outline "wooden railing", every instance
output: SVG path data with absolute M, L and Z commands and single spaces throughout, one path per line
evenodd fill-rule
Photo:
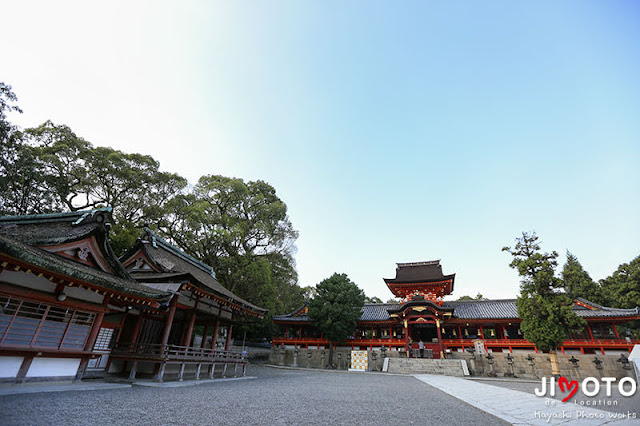
M 132 344 L 122 343 L 116 345 L 111 353 L 111 357 L 130 360 L 164 362 L 195 363 L 207 364 L 212 363 L 237 364 L 247 364 L 246 354 L 240 352 L 226 351 L 172 345 L 150 344 L 146 343 L 140 344 Z
M 405 345 L 405 339 L 399 339 L 391 338 L 379 338 L 357 339 L 349 338 L 340 343 L 340 345 L 347 346 L 355 345 L 356 346 L 401 346 Z M 271 340 L 273 345 L 289 344 L 290 345 L 329 345 L 330 341 L 327 339 L 318 337 L 314 338 L 281 337 L 280 337 L 276 337 Z

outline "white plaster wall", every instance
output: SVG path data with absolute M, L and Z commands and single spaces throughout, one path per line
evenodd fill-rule
M 20 357 L 2 356 L 0 359 L 0 378 L 9 378 L 16 377 L 18 373 L 24 358 Z
M 80 359 L 50 358 L 45 358 L 35 357 L 32 363 L 27 374 L 27 377 L 56 377 L 75 376 L 77 372 L 80 363 Z
M 619 356 L 619 355 L 623 354 L 627 357 L 630 355 L 629 351 L 625 349 L 605 349 L 605 354 L 608 355 L 615 355 Z
M 43 291 L 49 293 L 53 293 L 56 287 L 56 285 L 44 277 L 39 277 L 33 274 L 20 271 L 15 271 L 3 270 L 0 274 L 0 281 L 2 281 L 20 286 Z

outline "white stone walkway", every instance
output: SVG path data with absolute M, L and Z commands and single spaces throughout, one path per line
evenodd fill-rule
M 623 425 L 640 424 L 640 419 L 616 419 L 614 415 L 618 414 L 592 408 L 554 400 L 555 405 L 545 405 L 546 398 L 527 393 L 485 384 L 474 381 L 456 377 L 432 375 L 412 375 L 416 378 L 446 393 L 490 414 L 516 425 L 599 425 L 610 424 Z

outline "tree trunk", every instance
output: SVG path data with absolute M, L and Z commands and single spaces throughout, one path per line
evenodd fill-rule
M 556 378 L 560 376 L 560 373 L 558 359 L 557 354 L 555 350 L 551 350 L 550 352 L 549 350 L 550 359 L 552 370 L 552 376 Z
M 330 341 L 329 356 L 329 368 L 331 369 L 335 368 L 333 366 L 333 348 L 334 346 L 333 341 Z

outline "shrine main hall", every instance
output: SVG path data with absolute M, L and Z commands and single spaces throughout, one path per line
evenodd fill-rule
M 453 293 L 455 274 L 444 275 L 439 260 L 432 261 L 397 264 L 396 278 L 384 280 L 390 290 L 401 303 L 373 303 L 365 304 L 354 335 L 339 345 L 343 347 L 362 350 L 382 349 L 404 351 L 410 346 L 416 354 L 420 340 L 424 343 L 426 355 L 436 358 L 444 357 L 447 352 L 463 352 L 475 346 L 475 342 L 481 341 L 489 352 L 539 352 L 534 344 L 523 337 L 514 299 L 445 301 L 444 297 Z M 638 309 L 619 309 L 602 306 L 578 297 L 574 302 L 573 309 L 576 315 L 586 320 L 587 325 L 581 332 L 569 334 L 559 349 L 565 354 L 612 354 L 629 353 L 635 344 L 640 342 L 619 334 L 617 324 L 639 319 Z M 272 340 L 272 346 L 304 348 L 326 348 L 331 343 L 309 322 L 308 309 L 306 304 L 288 315 L 273 316 L 273 321 L 281 330 L 280 336 Z

